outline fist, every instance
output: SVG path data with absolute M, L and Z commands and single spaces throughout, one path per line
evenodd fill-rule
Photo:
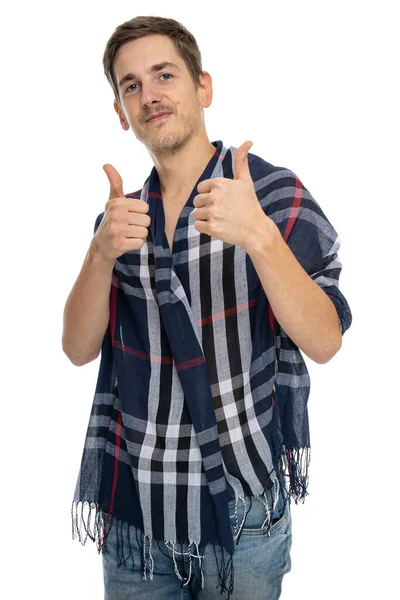
M 126 198 L 122 188 L 122 178 L 116 169 L 110 164 L 104 164 L 103 168 L 108 178 L 110 185 L 110 191 L 109 198 L 105 206 L 105 211 L 101 222 L 93 238 L 93 242 L 99 252 L 103 255 L 105 260 L 113 264 L 117 258 L 128 251 L 140 249 L 144 243 L 144 239 L 148 234 L 148 230 L 151 220 L 147 213 L 149 209 L 148 203 L 140 199 Z

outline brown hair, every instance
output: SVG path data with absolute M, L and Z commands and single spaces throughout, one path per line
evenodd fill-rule
M 138 16 L 119 25 L 107 42 L 103 57 L 103 62 L 104 72 L 113 90 L 117 103 L 121 106 L 118 85 L 116 80 L 113 63 L 117 52 L 124 43 L 152 34 L 159 34 L 169 36 L 173 42 L 177 52 L 186 64 L 195 86 L 198 90 L 199 82 L 199 76 L 203 74 L 201 54 L 195 38 L 181 23 L 173 19 L 153 16 Z

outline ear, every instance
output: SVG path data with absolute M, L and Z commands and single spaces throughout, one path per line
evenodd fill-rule
M 119 105 L 115 99 L 114 101 L 114 108 L 117 113 L 119 116 L 120 121 L 121 125 L 124 130 L 128 130 L 130 126 L 125 117 L 124 113 L 122 109 Z
M 211 105 L 213 96 L 212 81 L 211 75 L 207 71 L 203 71 L 203 73 L 199 77 L 199 82 L 198 94 L 201 94 L 199 98 L 199 102 L 200 102 L 203 108 L 207 108 Z

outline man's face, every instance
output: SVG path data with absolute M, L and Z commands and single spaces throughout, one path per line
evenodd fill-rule
M 172 154 L 184 145 L 187 139 L 205 127 L 202 106 L 210 106 L 212 98 L 211 76 L 207 73 L 206 77 L 201 77 L 201 85 L 197 91 L 184 61 L 177 53 L 172 41 L 168 36 L 158 35 L 149 35 L 123 44 L 117 52 L 114 63 L 114 67 L 122 109 L 114 101 L 114 108 L 118 112 L 122 126 L 128 130 L 130 125 L 136 137 L 154 154 Z M 167 66 L 160 70 L 148 73 L 150 66 L 167 61 L 175 63 L 179 69 Z M 171 113 L 169 117 L 155 122 L 146 121 L 152 114 L 166 111 Z M 122 78 L 129 73 L 136 77 L 119 85 Z

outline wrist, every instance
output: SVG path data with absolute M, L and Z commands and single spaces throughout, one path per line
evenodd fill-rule
M 88 259 L 91 263 L 102 266 L 107 269 L 113 269 L 115 260 L 111 260 L 102 252 L 94 237 L 90 244 L 88 252 Z
M 248 237 L 250 241 L 246 244 L 245 251 L 251 256 L 265 256 L 265 254 L 271 252 L 282 239 L 280 231 L 276 224 L 267 216 L 263 213 L 263 218 L 258 221 L 257 225 L 255 225 Z

